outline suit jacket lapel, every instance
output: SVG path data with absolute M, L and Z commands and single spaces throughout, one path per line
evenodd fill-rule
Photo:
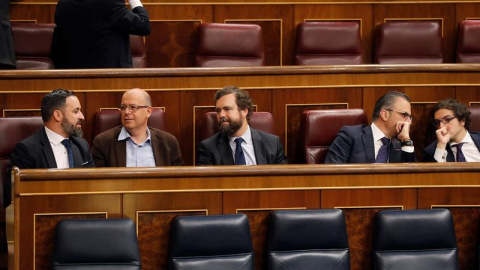
M 126 167 L 126 140 L 118 141 L 118 136 L 116 136 L 114 142 L 115 154 L 117 161 L 117 166 L 120 167 Z
M 83 161 L 83 157 L 82 156 L 79 148 L 76 143 L 72 143 L 74 142 L 74 139 L 71 139 L 72 144 L 72 148 L 74 159 L 74 164 L 75 168 L 79 168 L 83 167 L 82 165 Z
M 165 146 L 162 142 L 162 138 L 160 136 L 156 136 L 157 134 L 151 129 L 150 128 L 151 139 L 151 143 L 155 162 L 156 166 L 165 166 L 165 161 L 162 154 L 166 151 L 163 147 Z
M 220 133 L 219 134 L 219 138 L 217 144 L 220 155 L 220 159 L 221 159 L 224 165 L 234 165 L 234 162 L 230 145 L 229 146 L 228 138 Z
M 44 128 L 41 130 L 40 137 L 40 141 L 42 145 L 42 153 L 44 157 L 47 164 L 48 168 L 58 168 L 53 151 L 52 149 Z
M 449 143 L 448 142 L 446 148 L 447 154 L 447 156 L 446 161 L 449 162 L 454 162 L 456 161 L 455 158 L 454 154 Z
M 372 131 L 371 126 L 367 126 L 363 129 L 363 133 L 361 137 L 362 139 L 366 157 L 366 162 L 369 163 L 374 163 L 375 161 L 375 151 Z
M 470 133 L 471 137 L 475 144 L 477 148 L 480 152 L 480 135 L 477 133 Z
M 397 163 L 401 162 L 402 155 L 401 148 L 401 143 L 398 139 L 394 138 L 392 139 L 391 140 L 390 152 L 389 157 L 389 163 Z
M 257 131 L 257 130 L 251 128 L 250 127 L 253 144 L 257 165 L 260 165 L 267 164 L 266 158 L 264 152 L 266 151 L 263 151 L 264 147 L 262 140 L 262 138 L 258 132 Z

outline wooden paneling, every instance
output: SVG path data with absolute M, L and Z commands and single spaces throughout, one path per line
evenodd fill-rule
M 36 262 L 36 269 L 50 269 L 50 261 L 51 251 L 45 250 L 53 247 L 51 241 L 56 222 L 64 218 L 95 218 L 108 216 L 110 218 L 121 217 L 121 195 L 66 195 L 63 196 L 27 197 L 22 199 L 21 203 L 17 200 L 15 207 L 20 209 L 20 215 L 15 214 L 15 234 L 16 240 L 15 251 L 18 255 L 20 250 L 25 259 L 22 263 L 22 269 L 33 269 L 33 263 Z M 40 251 L 39 255 L 34 254 L 34 250 Z

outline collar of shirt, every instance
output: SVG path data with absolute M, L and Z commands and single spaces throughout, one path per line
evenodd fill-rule
M 133 139 L 132 139 L 130 134 L 126 131 L 125 127 L 122 127 L 118 137 L 118 141 L 127 140 L 127 139 L 131 142 L 135 144 L 136 144 Z M 147 138 L 145 141 L 137 145 L 151 144 L 151 134 L 149 129 L 148 126 L 146 130 L 147 134 Z
M 472 140 L 471 136 L 468 131 L 467 131 L 465 136 L 460 143 L 463 143 L 465 144 L 463 145 L 467 145 L 474 144 L 473 139 Z M 451 142 L 449 142 L 451 148 L 452 146 L 452 150 L 454 145 L 459 144 L 459 143 Z
M 251 133 L 251 131 L 249 127 L 249 125 L 247 125 L 247 129 L 244 134 L 243 134 L 240 136 L 239 137 L 243 138 L 246 144 L 253 144 Z M 234 141 L 237 137 L 230 137 L 229 135 L 229 142 L 231 146 L 236 146 L 236 143 Z
M 374 142 L 376 142 L 380 141 L 381 144 L 381 139 L 384 137 L 386 137 L 384 133 L 373 123 L 372 122 L 371 126 Z
M 69 139 L 62 136 L 49 129 L 45 126 L 45 131 L 50 143 L 54 145 L 55 146 L 59 145 L 65 139 Z

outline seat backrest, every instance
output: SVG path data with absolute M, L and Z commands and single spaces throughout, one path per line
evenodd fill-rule
M 0 205 L 2 202 L 6 206 L 11 202 L 10 184 L 11 182 L 9 176 L 7 176 L 7 169 L 10 163 L 10 155 L 17 143 L 33 134 L 38 130 L 44 126 L 41 117 L 6 117 L 4 118 L 0 118 L 0 134 L 8 134 L 0 142 L 0 196 L 4 195 L 4 200 L 0 200 Z M 2 189 L 6 186 L 5 193 Z
M 102 132 L 115 127 L 121 125 L 121 112 L 117 109 L 101 109 L 100 111 L 96 112 L 95 116 L 95 120 L 93 130 L 93 138 Z M 148 126 L 156 129 L 165 130 L 166 126 L 165 125 L 165 114 L 163 108 L 153 108 L 152 114 L 148 120 Z
M 143 36 L 131 35 L 130 36 L 130 42 L 131 52 L 132 56 L 133 68 L 145 68 L 147 67 L 146 58 L 146 48 Z
M 229 67 L 252 66 L 265 66 L 263 38 L 261 26 L 254 24 L 234 24 L 212 23 L 202 23 L 198 30 L 198 46 L 196 54 L 196 67 Z
M 12 28 L 14 43 L 14 47 L 17 61 L 17 69 L 34 69 L 38 70 L 45 69 L 54 69 L 53 62 L 51 58 L 51 49 L 53 33 L 56 24 L 38 23 L 12 23 Z
M 135 227 L 135 224 L 129 219 L 89 219 L 85 220 L 62 220 L 57 225 L 55 233 L 55 243 L 52 261 L 52 270 L 66 270 L 70 269 L 81 270 L 97 269 L 108 270 L 120 269 L 127 270 L 141 269 L 140 257 Z
M 267 248 L 267 253 L 269 269 L 325 269 L 350 270 L 348 240 L 345 221 L 342 211 L 338 209 L 332 209 L 330 210 L 284 210 L 276 211 L 271 214 L 270 227 Z
M 390 210 L 379 212 L 376 217 L 376 221 L 373 242 L 373 249 L 374 269 L 381 270 L 393 270 L 408 269 L 412 270 L 429 269 L 459 269 L 457 246 L 452 216 L 449 210 L 445 209 L 436 209 L 432 210 Z
M 176 218 L 172 224 L 170 243 L 170 253 L 169 257 L 170 269 L 194 269 L 198 270 L 217 269 L 254 269 L 254 263 L 253 251 L 248 220 L 247 216 L 243 214 L 237 214 L 233 215 L 197 216 L 180 216 Z
M 430 21 L 414 21 L 408 22 L 404 21 L 382 22 L 377 28 L 376 39 L 375 62 L 381 64 L 438 64 L 443 63 L 443 47 L 442 28 L 440 22 Z
M 304 137 L 301 137 L 305 160 L 305 163 L 310 164 L 319 164 L 323 163 L 328 152 L 330 146 L 336 137 L 341 128 L 346 125 L 354 125 L 367 124 L 367 118 L 363 109 L 330 109 L 328 110 L 308 110 L 303 112 L 301 117 L 300 130 Z
M 323 22 L 305 22 L 298 25 L 297 32 L 295 63 L 297 65 L 338 65 L 363 64 L 362 48 L 360 33 L 360 27 L 359 22 L 325 21 Z
M 272 134 L 274 133 L 274 122 L 272 114 L 269 112 L 253 112 L 249 122 L 250 127 Z M 203 115 L 201 130 L 201 140 L 207 139 L 212 136 L 218 132 L 218 125 L 217 116 L 216 112 L 208 112 Z
M 480 20 L 463 20 L 459 25 L 457 39 L 456 58 L 456 62 L 461 63 L 480 63 Z
M 468 109 L 471 113 L 470 119 L 471 119 L 469 130 L 471 131 L 480 132 L 480 106 L 469 106 Z

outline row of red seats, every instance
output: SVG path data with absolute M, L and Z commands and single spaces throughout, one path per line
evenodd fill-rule
M 443 48 L 442 27 L 439 22 L 431 21 L 390 21 L 380 24 L 377 28 L 375 44 L 375 63 L 384 64 L 438 64 L 443 62 Z M 295 54 L 295 65 L 303 65 L 362 64 L 366 62 L 363 54 L 360 24 L 354 21 L 326 21 L 324 22 L 303 22 L 298 27 Z M 195 66 L 203 67 L 265 66 L 265 60 L 262 30 L 260 26 L 252 24 L 234 24 L 204 23 L 199 27 L 198 46 L 195 58 Z M 18 65 L 18 69 L 50 69 L 54 67 L 50 57 L 52 36 L 55 25 L 49 24 L 13 23 L 12 26 Z M 480 20 L 467 20 L 460 23 L 458 34 L 456 56 L 457 63 L 480 63 Z M 134 67 L 141 68 L 146 67 L 146 50 L 143 37 L 137 36 L 130 36 Z

